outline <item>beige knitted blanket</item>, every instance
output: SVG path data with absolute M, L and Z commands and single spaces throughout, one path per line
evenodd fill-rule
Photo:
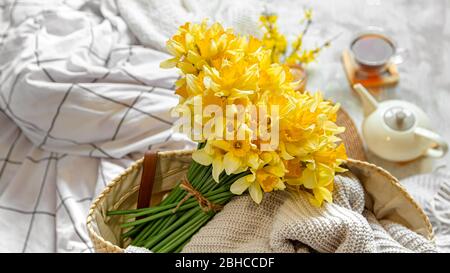
M 365 208 L 365 197 L 364 190 L 358 179 L 352 173 L 348 172 L 335 178 L 334 204 L 326 204 L 320 208 L 312 207 L 303 193 L 277 192 L 267 194 L 259 206 L 246 196 L 239 196 L 234 198 L 205 226 L 198 232 L 184 248 L 182 252 L 383 252 L 436 252 L 435 245 L 420 235 L 395 222 L 384 220 L 378 221 L 372 213 Z

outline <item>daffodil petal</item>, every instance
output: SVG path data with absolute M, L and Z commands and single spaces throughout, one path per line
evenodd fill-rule
M 299 178 L 288 178 L 290 179 L 286 179 L 286 183 L 288 183 L 290 185 L 296 186 L 301 185 L 303 184 L 303 180 L 302 180 Z
M 263 168 L 266 172 L 276 176 L 280 177 L 284 176 L 285 172 L 277 166 L 275 165 L 270 165 Z
M 179 43 L 175 41 L 171 40 L 166 44 L 167 51 L 168 50 L 172 55 L 177 56 L 178 56 L 186 52 L 183 46 Z
M 301 179 L 302 179 L 303 183 L 303 184 L 306 188 L 311 189 L 315 188 L 317 185 L 317 181 L 315 171 L 307 168 L 303 171 Z
M 241 159 L 235 156 L 230 152 L 227 153 L 226 153 L 223 159 L 223 164 L 225 168 L 226 173 L 229 175 L 233 173 L 240 167 L 241 163 Z
M 295 158 L 287 152 L 285 144 L 282 142 L 280 143 L 280 147 L 281 157 L 285 160 L 291 160 Z
M 321 199 L 321 201 L 313 197 L 311 197 L 308 199 L 311 205 L 315 207 L 320 207 L 322 204 L 323 199 L 322 201 Z
M 282 180 L 280 179 L 274 187 L 274 189 L 279 190 L 283 190 L 287 187 L 286 186 Z
M 211 156 L 210 155 L 206 153 L 204 149 L 200 149 L 193 152 L 192 155 L 193 160 L 202 165 L 203 165 L 207 166 L 212 164 L 213 160 Z
M 261 161 L 256 153 L 251 153 L 248 157 L 248 164 L 251 168 L 255 169 L 258 169 L 261 162 Z
M 313 192 L 316 197 L 318 197 L 319 200 L 324 200 L 330 203 L 332 202 L 332 193 L 327 189 L 323 187 L 320 187 L 313 189 Z
M 254 182 L 251 180 L 251 176 L 253 175 L 249 175 L 240 178 L 233 183 L 230 188 L 230 190 L 233 194 L 240 195 L 246 190 L 250 187 L 249 186 Z
M 160 63 L 160 68 L 168 69 L 171 68 L 175 67 L 177 63 L 178 59 L 179 58 L 173 58 L 166 60 Z
M 325 165 L 320 163 L 319 168 L 319 181 L 318 181 L 320 186 L 326 186 L 333 182 L 334 180 L 334 170 L 331 168 Z
M 255 180 L 249 187 L 249 192 L 252 199 L 258 204 L 262 201 L 263 195 L 263 193 L 260 185 Z
M 214 146 L 221 149 L 225 151 L 230 151 L 231 149 L 232 148 L 230 143 L 224 140 L 216 140 L 212 142 L 212 146 Z
M 220 175 L 223 171 L 224 170 L 222 158 L 221 156 L 217 156 L 213 159 L 212 164 L 213 168 L 212 172 L 213 178 L 216 182 L 219 182 L 219 177 Z
M 186 81 L 187 87 L 191 90 L 196 94 L 198 94 L 202 92 L 202 90 L 198 83 L 197 82 L 197 76 L 196 76 L 192 74 L 187 74 L 186 77 Z

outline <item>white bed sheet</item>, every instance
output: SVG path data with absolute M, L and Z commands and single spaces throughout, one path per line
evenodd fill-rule
M 0 58 L 1 73 L 0 116 L 0 251 L 29 252 L 92 252 L 92 246 L 86 232 L 85 220 L 90 203 L 110 180 L 134 160 L 131 153 L 148 149 L 171 149 L 184 148 L 190 143 L 170 130 L 173 120 L 167 111 L 178 102 L 173 93 L 173 84 L 177 76 L 176 72 L 159 69 L 159 63 L 169 56 L 161 51 L 139 45 L 122 20 L 116 15 L 118 11 L 112 2 L 93 2 L 87 6 L 81 1 L 8 1 L 1 6 L 2 32 Z

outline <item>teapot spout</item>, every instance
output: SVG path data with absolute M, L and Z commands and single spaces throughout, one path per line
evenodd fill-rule
M 354 90 L 357 92 L 360 97 L 362 101 L 364 113 L 364 117 L 369 115 L 376 110 L 378 106 L 378 102 L 376 100 L 369 92 L 364 86 L 359 83 L 354 85 L 353 86 Z

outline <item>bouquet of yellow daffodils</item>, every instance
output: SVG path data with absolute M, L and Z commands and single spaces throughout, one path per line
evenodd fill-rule
M 311 203 L 316 206 L 321 206 L 323 202 L 332 202 L 334 174 L 345 170 L 339 166 L 347 159 L 345 149 L 336 135 L 345 130 L 334 123 L 339 106 L 323 99 L 321 93 L 301 93 L 294 91 L 296 85 L 288 67 L 273 61 L 271 50 L 266 48 L 260 40 L 250 36 L 241 36 L 217 23 L 210 25 L 205 21 L 200 24 L 185 23 L 167 43 L 167 49 L 173 57 L 160 64 L 162 68 L 178 68 L 182 74 L 176 83 L 176 94 L 180 96 L 179 104 L 173 111 L 183 115 L 182 120 L 183 131 L 200 144 L 192 156 L 193 160 L 185 178 L 176 186 L 159 205 L 148 208 L 125 211 L 110 211 L 109 215 L 129 215 L 122 227 L 127 229 L 122 236 L 131 238 L 131 244 L 145 247 L 154 252 L 178 252 L 201 227 L 205 224 L 234 196 L 247 192 L 256 203 L 264 202 L 264 194 L 278 190 L 300 190 L 306 192 Z

